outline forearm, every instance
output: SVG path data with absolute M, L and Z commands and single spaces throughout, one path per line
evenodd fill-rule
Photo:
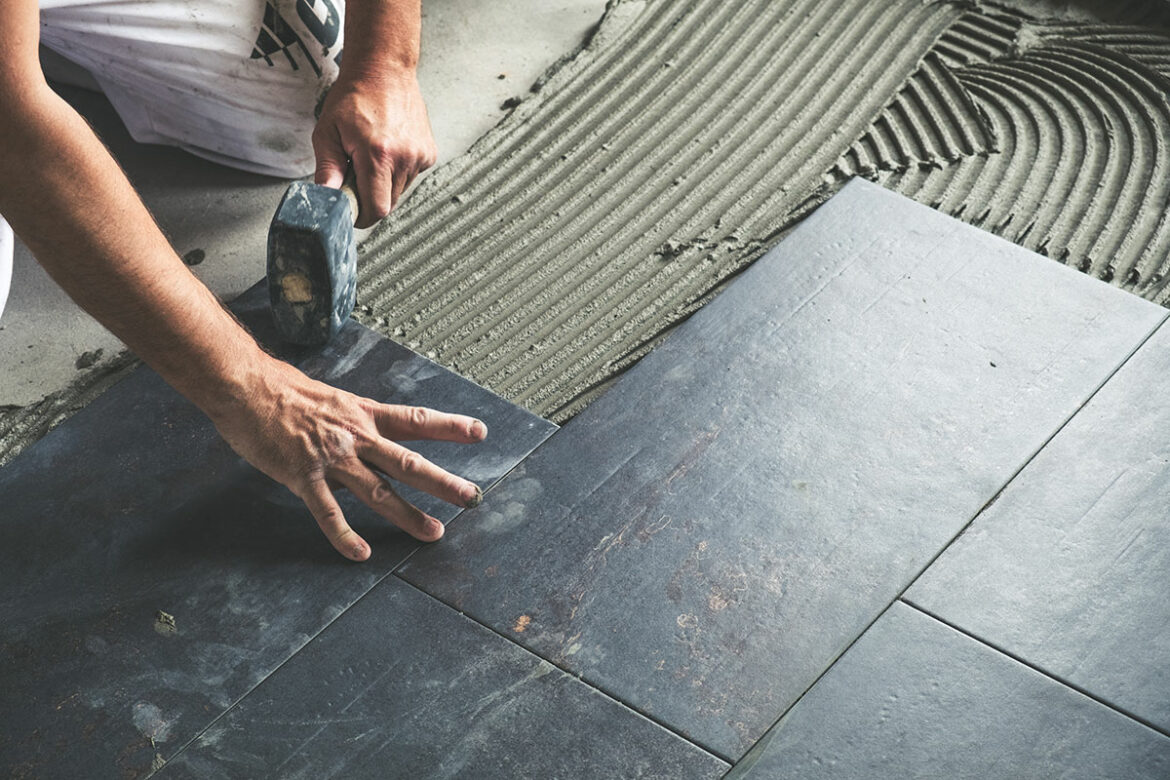
M 340 68 L 339 80 L 379 80 L 407 75 L 413 77 L 419 60 L 421 25 L 421 0 L 348 0 L 346 8 L 344 54 Z
M 180 261 L 114 160 L 79 115 L 47 87 L 35 84 L 8 98 L 0 127 L 0 209 L 46 270 L 67 293 L 178 389 L 211 414 L 235 398 L 248 379 L 246 372 L 265 356 L 251 338 L 220 305 L 217 299 Z

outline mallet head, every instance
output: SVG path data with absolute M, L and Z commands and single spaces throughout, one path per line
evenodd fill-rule
M 279 205 L 271 224 L 268 237 L 267 280 L 274 322 L 282 338 L 294 344 L 317 346 L 327 343 L 338 331 L 351 314 L 355 303 L 356 277 L 356 251 L 353 226 L 356 218 L 356 203 L 351 192 L 299 181 L 290 185 Z

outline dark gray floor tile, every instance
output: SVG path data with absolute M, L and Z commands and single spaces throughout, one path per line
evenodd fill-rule
M 335 553 L 294 496 L 241 461 L 219 440 L 209 422 L 145 368 L 121 383 L 0 472 L 0 505 L 5 541 L 0 547 L 0 774 L 36 777 L 139 776 L 206 725 L 419 546 L 347 496 L 342 503 L 351 522 L 369 538 L 375 553 L 367 564 L 350 564 Z M 420 444 L 418 449 L 442 464 L 487 484 L 498 479 L 551 432 L 552 425 L 352 323 L 323 355 L 302 357 L 307 370 L 345 388 L 384 400 L 425 403 L 481 416 L 491 429 L 488 441 L 472 447 Z M 459 510 L 436 503 L 428 508 L 449 520 Z
M 289 778 L 377 777 L 382 778 L 542 778 L 717 778 L 728 765 L 417 590 L 392 578 L 374 590 L 216 723 L 166 768 L 160 777 Z
M 1152 779 L 1170 777 L 1170 739 L 1108 708 L 901 603 L 894 604 L 729 775 L 729 780 L 831 779 L 920 778 L 987 780 L 991 778 L 1089 780 L 1100 778 Z
M 479 509 L 462 516 L 445 544 L 413 557 L 402 575 L 723 756 L 739 757 L 1165 317 L 1165 311 L 867 183 L 856 181 L 835 197 L 515 471 Z
M 1170 328 L 1164 325 L 954 545 L 930 568 L 908 593 L 908 599 L 952 623 L 1170 732 L 1170 405 L 1166 401 L 1170 369 Z

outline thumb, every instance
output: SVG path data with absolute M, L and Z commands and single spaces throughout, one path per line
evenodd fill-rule
M 316 158 L 316 164 L 314 178 L 315 183 L 334 188 L 340 188 L 343 182 L 348 165 L 348 158 L 339 138 L 335 136 L 327 140 L 315 140 L 314 147 Z

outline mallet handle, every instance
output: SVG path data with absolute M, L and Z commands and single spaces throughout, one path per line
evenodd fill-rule
M 360 208 L 356 192 L 356 184 L 355 175 L 352 167 L 349 167 L 340 189 L 342 193 L 348 200 L 350 204 L 353 221 L 355 225 L 359 217 L 359 210 Z

